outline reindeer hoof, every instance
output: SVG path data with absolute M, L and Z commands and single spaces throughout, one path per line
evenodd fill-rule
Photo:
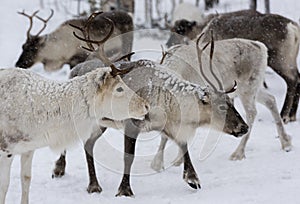
M 196 189 L 201 189 L 200 181 L 199 180 L 197 176 L 198 175 L 196 175 L 192 173 L 190 173 L 190 174 L 186 172 L 185 174 L 184 172 L 184 179 L 188 184 L 191 188 Z
M 288 116 L 282 116 L 282 121 L 286 124 L 290 122 L 292 122 L 296 121 L 296 116 L 290 116 L 292 117 Z
M 188 182 L 189 186 L 193 188 L 194 189 L 201 189 L 201 188 L 200 184 L 196 183 L 194 183 Z
M 89 184 L 88 189 L 87 187 L 87 192 L 91 194 L 92 193 L 101 193 L 102 191 L 102 189 L 98 183 L 92 183 L 94 184 Z
M 230 160 L 235 161 L 245 159 L 246 157 L 245 158 L 245 153 L 243 152 L 235 152 L 230 156 Z
M 53 170 L 52 177 L 53 178 L 60 178 L 64 176 L 65 174 L 65 170 L 66 169 L 57 167 Z
M 123 188 L 119 188 L 118 193 L 117 192 L 116 197 L 126 196 L 127 197 L 134 197 L 134 195 L 130 187 L 130 186 Z
M 282 148 L 284 151 L 288 152 L 292 150 L 292 139 L 290 135 L 285 135 L 283 139 L 281 140 Z
M 158 158 L 160 157 L 155 156 L 151 163 L 151 168 L 155 171 L 159 172 L 163 170 L 164 170 L 164 165 L 162 159 Z

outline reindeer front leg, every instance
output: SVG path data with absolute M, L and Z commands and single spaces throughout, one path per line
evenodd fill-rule
M 179 144 L 180 149 L 183 154 L 184 164 L 183 179 L 187 182 L 189 186 L 195 189 L 199 189 L 201 188 L 199 179 L 191 161 L 189 154 L 188 149 L 187 143 L 180 144 L 179 142 L 178 146 Z
M 130 120 L 130 119 L 125 121 L 125 137 L 124 146 L 125 150 L 124 155 L 124 168 L 123 177 L 117 193 L 116 196 L 132 196 L 134 195 L 131 189 L 130 182 L 130 177 L 131 167 L 134 159 L 135 153 L 135 148 L 136 140 L 140 132 L 139 121 L 137 120 Z
M 158 172 L 164 169 L 164 151 L 166 144 L 168 140 L 168 138 L 163 134 L 165 133 L 161 132 L 163 135 L 161 136 L 161 140 L 158 151 L 157 152 L 151 163 L 151 168 L 156 171 Z
M 86 142 L 85 145 L 85 151 L 86 159 L 88 167 L 89 179 L 89 184 L 87 189 L 88 193 L 92 193 L 96 192 L 98 193 L 102 192 L 102 189 L 97 179 L 94 163 L 93 150 L 95 143 L 101 136 L 105 131 L 108 128 L 101 127 L 99 128 L 97 128 L 97 129 Z
M 31 180 L 31 176 L 32 162 L 34 151 L 30 151 L 21 155 L 21 175 L 22 189 L 22 193 L 21 204 L 28 204 L 29 202 L 29 189 Z
M 5 157 L 3 157 L 5 156 L 0 154 L 0 171 L 1 169 L 0 178 L 0 204 L 4 204 L 5 203 L 5 199 L 8 188 L 10 181 L 10 175 L 11 165 L 13 158 L 13 156 L 9 158 Z

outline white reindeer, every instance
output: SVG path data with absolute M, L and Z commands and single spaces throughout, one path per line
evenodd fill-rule
M 80 139 L 84 140 L 88 139 L 98 126 L 99 121 L 108 119 L 119 120 L 130 118 L 142 119 L 148 111 L 148 104 L 123 83 L 119 75 L 127 73 L 130 69 L 120 71 L 112 65 L 109 67 L 97 69 L 83 76 L 72 79 L 66 82 L 59 82 L 48 80 L 34 73 L 27 70 L 17 68 L 13 69 L 0 69 L 0 92 L 1 96 L 0 103 L 1 107 L 0 114 L 0 172 L 0 204 L 4 204 L 10 178 L 11 163 L 15 155 L 20 154 L 21 158 L 22 204 L 27 204 L 29 200 L 29 189 L 31 178 L 31 170 L 33 153 L 36 149 L 47 146 L 53 149 L 61 150 L 72 144 Z
M 291 149 L 291 139 L 285 130 L 277 108 L 275 98 L 261 88 L 264 78 L 265 70 L 267 66 L 267 49 L 265 45 L 259 42 L 243 39 L 229 39 L 227 40 L 215 41 L 215 48 L 214 57 L 212 61 L 212 68 L 209 64 L 209 50 L 204 51 L 203 60 L 204 66 L 203 71 L 199 70 L 198 60 L 195 59 L 201 58 L 195 48 L 195 43 L 191 43 L 190 45 L 179 45 L 175 46 L 169 50 L 163 64 L 167 67 L 173 70 L 185 79 L 188 79 L 195 83 L 201 82 L 201 78 L 198 76 L 209 76 L 210 70 L 204 69 L 210 67 L 211 67 L 222 80 L 222 85 L 225 89 L 230 86 L 232 86 L 232 81 L 237 81 L 237 89 L 234 93 L 240 98 L 246 113 L 246 120 L 249 127 L 248 133 L 244 135 L 240 144 L 236 150 L 231 156 L 230 159 L 235 160 L 240 160 L 245 158 L 245 147 L 250 135 L 252 126 L 257 113 L 255 106 L 256 102 L 261 103 L 269 109 L 275 121 L 282 149 L 289 152 Z M 151 164 L 152 168 L 158 171 L 163 169 L 163 152 L 167 139 L 163 137 L 158 152 Z M 175 161 L 175 165 L 180 165 L 182 156 L 179 154 Z M 211 75 L 209 81 L 213 81 L 214 77 Z

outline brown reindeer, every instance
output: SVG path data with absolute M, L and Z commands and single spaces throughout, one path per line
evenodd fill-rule
M 37 17 L 38 10 L 31 15 L 26 14 L 25 12 L 19 13 L 29 18 L 30 22 L 29 28 L 27 31 L 27 39 L 25 43 L 22 47 L 23 51 L 16 64 L 16 67 L 25 68 L 29 68 L 39 62 L 43 63 L 45 70 L 50 71 L 60 69 L 65 64 L 69 64 L 71 68 L 81 62 L 85 61 L 91 52 L 81 49 L 83 42 L 71 36 L 75 29 L 68 24 L 70 24 L 81 27 L 87 22 L 87 18 L 73 19 L 62 23 L 56 30 L 51 33 L 43 35 L 40 35 L 45 28 L 47 23 L 53 15 L 53 11 L 48 19 L 45 20 L 38 16 Z M 111 38 L 115 38 L 105 47 L 105 51 L 108 57 L 118 57 L 131 52 L 133 40 L 133 22 L 131 17 L 127 13 L 118 11 L 104 13 L 100 15 L 103 17 L 98 17 L 94 20 L 90 26 L 91 37 L 95 39 L 101 39 L 109 33 L 110 26 L 105 19 L 101 18 L 104 17 L 110 18 L 115 24 L 115 28 Z M 34 17 L 44 22 L 43 28 L 35 35 L 31 35 L 30 33 L 32 26 Z M 115 36 L 122 35 L 119 37 Z
M 278 74 L 284 79 L 287 85 L 287 91 L 283 107 L 281 111 L 281 116 L 284 122 L 295 121 L 299 101 L 300 85 L 300 79 L 296 61 L 299 49 L 300 31 L 299 25 L 295 22 L 282 16 L 274 14 L 262 14 L 258 12 L 249 10 L 243 10 L 235 12 L 221 14 L 209 15 L 204 23 L 200 24 L 191 23 L 185 20 L 179 21 L 176 24 L 173 28 L 173 31 L 181 35 L 187 36 L 188 38 L 193 39 L 202 32 L 209 33 L 204 31 L 213 30 L 215 40 L 219 40 L 233 38 L 242 38 L 260 41 L 266 45 L 268 49 L 268 65 Z M 172 35 L 167 44 L 169 45 L 179 43 L 181 39 Z M 205 40 L 209 40 L 209 36 L 204 36 Z

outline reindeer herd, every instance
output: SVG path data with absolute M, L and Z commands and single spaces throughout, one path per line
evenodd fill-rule
M 201 189 L 200 181 L 189 155 L 188 142 L 195 134 L 197 128 L 209 124 L 216 130 L 241 138 L 241 142 L 230 158 L 234 160 L 245 159 L 245 148 L 257 113 L 256 102 L 260 103 L 269 109 L 274 119 L 282 149 L 287 152 L 292 148 L 291 138 L 285 130 L 284 123 L 295 121 L 299 99 L 300 83 L 296 60 L 299 48 L 300 28 L 298 24 L 282 16 L 262 13 L 246 10 L 236 12 L 204 16 L 202 21 L 193 22 L 184 19 L 176 21 L 171 28 L 172 33 L 167 43 L 168 49 L 158 61 L 143 59 L 131 61 L 134 25 L 131 16 L 124 12 L 117 11 L 109 12 L 95 12 L 88 18 L 72 19 L 63 23 L 52 33 L 41 35 L 53 13 L 46 19 L 41 18 L 36 11 L 31 16 L 23 11 L 19 13 L 29 19 L 29 27 L 26 41 L 22 47 L 23 51 L 16 64 L 18 68 L 0 69 L 0 90 L 1 96 L 0 125 L 0 204 L 4 204 L 10 180 L 11 163 L 15 155 L 21 155 L 22 204 L 29 203 L 29 192 L 33 154 L 36 149 L 47 146 L 62 152 L 53 171 L 53 177 L 60 177 L 65 174 L 66 160 L 66 149 L 80 139 L 84 141 L 90 181 L 87 190 L 90 193 L 103 191 L 98 181 L 94 165 L 93 148 L 95 143 L 108 128 L 124 129 L 124 164 L 123 177 L 116 196 L 134 196 L 130 183 L 131 169 L 135 155 L 136 140 L 141 132 L 161 131 L 161 143 L 150 167 L 159 172 L 164 168 L 163 154 L 168 139 L 172 139 L 179 147 L 178 155 L 175 164 L 179 165 L 183 162 L 183 179 L 191 188 Z M 281 115 L 277 108 L 275 98 L 263 88 L 264 76 L 268 65 L 287 82 L 287 92 Z M 63 83 L 46 79 L 27 69 L 39 62 L 43 63 L 45 70 L 51 71 L 59 69 L 65 64 L 70 64 L 71 71 L 69 79 Z M 245 122 L 235 107 L 233 101 L 236 96 L 240 98 L 246 114 Z M 34 18 L 44 23 L 43 28 L 35 35 L 30 34 Z

